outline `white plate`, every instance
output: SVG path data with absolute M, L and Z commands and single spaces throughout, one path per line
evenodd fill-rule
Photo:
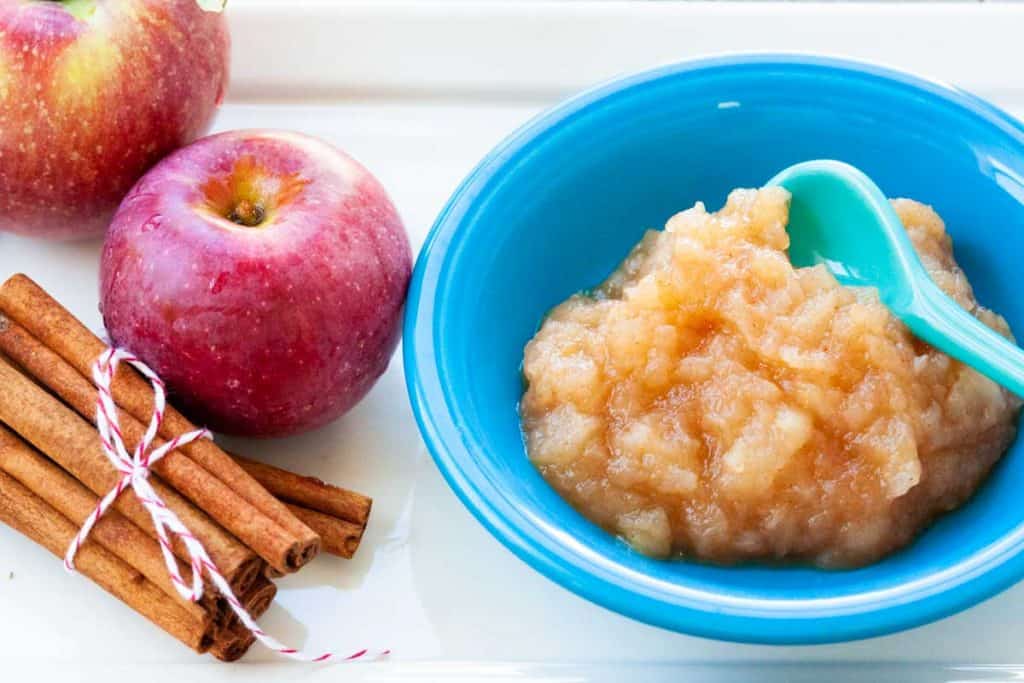
M 485 533 L 444 484 L 417 435 L 397 361 L 363 404 L 341 421 L 312 435 L 273 443 L 234 443 L 239 449 L 368 493 L 377 499 L 370 529 L 355 561 L 326 558 L 281 585 L 280 599 L 264 620 L 265 628 L 289 642 L 314 649 L 386 646 L 395 652 L 388 662 L 345 667 L 282 663 L 256 647 L 242 665 L 226 666 L 191 654 L 80 577 L 67 576 L 54 558 L 3 527 L 0 533 L 0 683 L 51 672 L 69 680 L 221 681 L 306 680 L 537 680 L 562 681 L 677 680 L 684 668 L 690 680 L 819 680 L 863 677 L 875 680 L 994 680 L 1012 677 L 1012 670 L 976 666 L 1020 661 L 1024 588 L 1019 587 L 960 615 L 901 635 L 841 645 L 794 648 L 742 646 L 692 638 L 651 628 L 595 607 L 534 573 Z M 1024 62 L 1024 8 L 1006 5 L 866 6 L 576 3 L 312 3 L 233 0 L 234 88 L 215 128 L 276 127 L 297 129 L 332 140 L 361 159 L 388 186 L 418 249 L 447 196 L 480 157 L 513 128 L 566 92 L 621 72 L 703 52 L 756 48 L 818 50 L 870 58 L 960 83 L 1012 109 L 1024 111 L 1019 65 Z M 97 329 L 96 272 L 99 244 L 54 245 L 0 235 L 0 279 L 24 270 Z M 975 668 L 942 669 L 942 663 Z

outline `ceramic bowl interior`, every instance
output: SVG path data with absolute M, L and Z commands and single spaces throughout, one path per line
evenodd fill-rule
M 520 371 L 523 347 L 550 308 L 573 293 L 602 281 L 648 228 L 661 227 L 670 216 L 700 200 L 716 210 L 732 188 L 758 186 L 789 164 L 815 158 L 837 158 L 864 169 L 889 196 L 911 197 L 933 205 L 946 220 L 958 257 L 982 303 L 1000 312 L 1024 335 L 1024 301 L 1017 282 L 1024 246 L 1024 133 L 1018 124 L 988 104 L 940 84 L 871 66 L 818 58 L 761 56 L 714 59 L 675 65 L 614 82 L 560 105 L 518 131 L 483 161 L 451 199 L 419 260 L 407 312 L 405 358 L 410 394 L 427 443 L 451 486 L 478 518 L 521 558 L 564 586 L 604 606 L 649 623 L 704 636 L 752 642 L 805 643 L 847 640 L 894 631 L 950 614 L 1007 587 L 1024 575 L 1023 452 L 1017 443 L 969 505 L 941 519 L 908 548 L 870 567 L 851 571 L 759 567 L 721 568 L 688 562 L 647 559 L 579 515 L 548 486 L 527 460 L 516 411 L 524 387 Z

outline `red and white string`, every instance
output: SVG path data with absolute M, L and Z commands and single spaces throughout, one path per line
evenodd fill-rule
M 341 659 L 331 653 L 311 655 L 284 645 L 263 631 L 237 598 L 226 579 L 213 562 L 201 543 L 161 499 L 149 481 L 152 466 L 170 453 L 199 439 L 213 438 L 208 430 L 203 429 L 183 434 L 152 450 L 152 445 L 159 432 L 166 408 L 166 389 L 162 380 L 141 361 L 126 351 L 110 348 L 93 365 L 93 379 L 98 389 L 96 421 L 103 451 L 121 476 L 117 484 L 99 503 L 69 547 L 65 557 L 65 568 L 74 572 L 74 558 L 96 524 L 125 490 L 132 489 L 152 519 L 168 572 L 175 589 L 184 599 L 195 602 L 201 598 L 204 590 L 203 576 L 207 576 L 241 622 L 263 645 L 280 654 L 297 660 L 317 662 L 334 661 L 368 661 L 387 655 L 388 651 L 373 652 L 363 649 Z M 129 454 L 119 423 L 118 410 L 112 396 L 111 389 L 117 367 L 123 362 L 132 365 L 151 383 L 154 391 L 154 412 L 146 431 L 133 453 Z M 171 538 L 178 538 L 188 551 L 192 573 L 192 580 L 190 585 L 181 576 L 171 545 Z

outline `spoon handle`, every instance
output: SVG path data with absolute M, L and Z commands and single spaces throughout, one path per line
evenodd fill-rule
M 900 316 L 914 334 L 939 350 L 971 367 L 1020 397 L 1024 397 L 1024 350 L 991 329 L 961 307 L 950 297 L 932 282 L 928 281 L 917 293 L 905 316 Z

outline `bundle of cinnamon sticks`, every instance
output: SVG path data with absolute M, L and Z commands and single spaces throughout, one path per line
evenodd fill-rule
M 61 557 L 102 496 L 113 488 L 120 476 L 102 452 L 95 424 L 97 390 L 90 379 L 92 366 L 107 346 L 28 277 L 17 274 L 0 287 L 0 521 Z M 252 616 L 258 617 L 270 607 L 277 590 L 270 578 L 297 572 L 322 550 L 350 559 L 360 543 L 372 505 L 370 497 L 226 453 L 210 440 L 199 440 L 171 453 L 154 465 L 150 480 L 157 493 L 204 546 Z M 222 661 L 233 661 L 243 656 L 255 640 L 211 587 L 198 604 L 185 601 L 176 591 L 167 572 L 149 515 L 131 491 L 119 497 L 112 510 L 98 522 L 76 558 L 77 570 L 196 652 L 209 652 Z M 142 436 L 153 412 L 153 387 L 133 369 L 122 365 L 115 378 L 113 392 L 126 445 L 131 449 Z M 176 410 L 169 407 L 159 428 L 159 439 L 170 440 L 196 428 Z M 183 579 L 191 581 L 187 549 L 176 541 L 173 547 Z

